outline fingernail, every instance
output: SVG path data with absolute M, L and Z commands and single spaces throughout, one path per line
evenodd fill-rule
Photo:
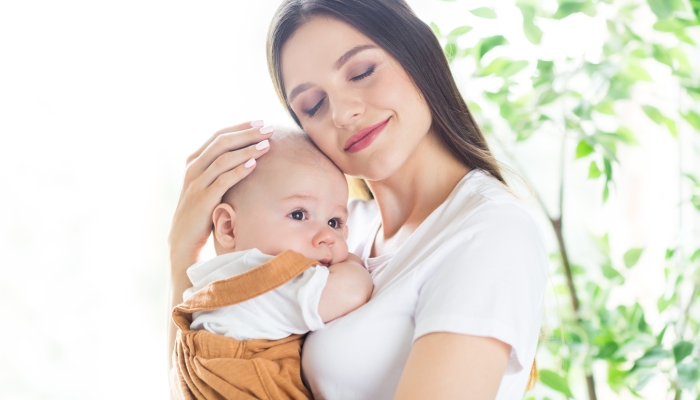
M 265 140 L 260 142 L 254 147 L 258 150 L 262 150 L 269 147 L 269 142 L 268 140 Z
M 245 168 L 250 168 L 254 165 L 256 164 L 256 160 L 253 158 L 249 159 L 244 165 Z
M 263 120 L 254 120 L 256 121 L 252 121 L 250 124 L 252 128 L 259 128 L 264 126 L 264 124 Z
M 260 130 L 259 130 L 261 134 L 268 134 L 272 132 L 273 132 L 273 127 L 270 125 L 262 127 Z

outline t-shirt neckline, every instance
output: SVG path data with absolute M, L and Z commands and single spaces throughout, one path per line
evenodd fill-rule
M 371 253 L 371 250 L 381 227 L 381 215 L 378 211 L 377 215 L 372 223 L 371 238 L 365 242 L 362 254 L 362 259 L 366 260 L 370 259 L 375 260 L 381 257 L 388 257 L 392 258 L 402 250 L 404 246 L 412 240 L 416 235 L 420 231 L 426 226 L 428 221 L 432 219 L 437 213 L 437 211 L 443 208 L 456 194 L 465 181 L 478 171 L 481 169 L 473 168 L 460 179 L 446 199 L 426 217 L 397 250 L 375 257 L 369 257 Z

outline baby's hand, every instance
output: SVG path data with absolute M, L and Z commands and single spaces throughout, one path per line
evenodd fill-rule
M 319 304 L 319 314 L 325 324 L 358 308 L 367 302 L 370 298 L 373 291 L 373 283 L 370 275 L 361 259 L 350 252 L 347 259 L 341 262 L 333 264 L 328 267 L 330 272 L 326 285 L 323 290 Z

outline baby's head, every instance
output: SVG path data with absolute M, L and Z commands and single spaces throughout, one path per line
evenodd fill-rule
M 348 253 L 346 233 L 348 187 L 344 175 L 310 140 L 303 132 L 286 128 L 277 128 L 270 140 L 270 151 L 257 160 L 257 165 L 250 175 L 230 189 L 224 196 L 221 203 L 213 212 L 215 243 L 217 254 L 256 248 L 265 254 L 277 255 L 286 250 L 293 250 L 326 265 L 346 260 Z

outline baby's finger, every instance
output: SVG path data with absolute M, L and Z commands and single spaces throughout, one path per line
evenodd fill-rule
M 204 150 L 219 136 L 223 134 L 245 130 L 252 128 L 260 128 L 264 126 L 263 120 L 255 120 L 246 122 L 236 125 L 224 128 L 218 131 L 211 136 L 204 144 L 188 157 L 187 164 L 188 164 L 201 155 Z
M 250 128 L 245 130 L 226 133 L 217 136 L 203 152 L 187 167 L 186 178 L 190 182 L 202 175 L 214 161 L 224 154 L 241 149 L 247 146 L 254 145 L 268 138 L 272 135 L 273 130 L 271 126 L 266 126 L 261 128 Z
M 202 174 L 198 181 L 198 185 L 203 188 L 210 186 L 223 174 L 236 168 L 241 165 L 246 165 L 250 166 L 254 165 L 255 160 L 269 151 L 269 141 L 265 140 L 242 149 L 227 152 L 221 155 L 215 160 L 211 164 Z

